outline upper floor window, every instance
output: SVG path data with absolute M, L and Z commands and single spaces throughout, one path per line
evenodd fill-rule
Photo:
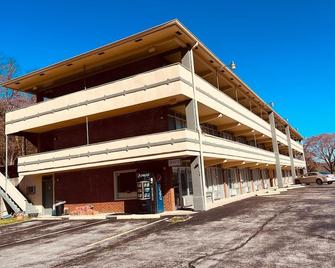
M 185 128 L 187 127 L 186 122 L 186 117 L 184 115 L 174 112 L 169 112 L 168 117 L 169 130 L 172 130 Z

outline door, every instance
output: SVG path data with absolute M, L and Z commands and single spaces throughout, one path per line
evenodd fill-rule
M 206 194 L 208 199 L 212 199 L 208 201 L 212 201 L 224 198 L 224 191 L 223 180 L 222 169 L 217 167 L 209 167 L 205 169 L 207 194 L 206 192 Z
M 225 177 L 227 181 L 228 191 L 229 189 L 228 196 L 226 197 L 231 197 L 237 195 L 237 193 L 234 187 L 234 170 L 232 169 L 225 169 L 224 172 L 224 177 Z
M 177 208 L 188 207 L 193 205 L 193 189 L 191 171 L 190 167 L 174 167 L 172 168 L 173 172 L 174 184 L 175 200 L 175 204 Z
M 53 176 L 51 175 L 49 176 L 43 176 L 42 179 L 42 204 L 45 209 L 52 209 L 53 205 Z

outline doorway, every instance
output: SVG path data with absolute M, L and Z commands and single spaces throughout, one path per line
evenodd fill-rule
M 53 192 L 54 192 L 53 181 L 53 176 L 51 175 L 47 175 L 49 176 L 43 176 L 42 179 L 42 204 L 45 210 L 49 211 L 48 212 L 48 214 L 50 209 L 52 213 L 54 195 Z
M 174 192 L 175 198 L 175 205 L 177 209 L 179 209 L 187 207 L 191 207 L 193 204 L 193 191 L 192 178 L 191 171 L 190 167 L 172 167 L 173 175 Z

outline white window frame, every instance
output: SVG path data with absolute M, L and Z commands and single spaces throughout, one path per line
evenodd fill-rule
M 126 194 L 129 196 L 120 196 L 118 192 L 117 193 L 118 185 L 117 178 L 119 174 L 126 173 L 136 173 L 137 171 L 137 169 L 128 169 L 126 170 L 118 170 L 113 172 L 114 180 L 114 200 L 133 200 L 137 199 L 137 191 L 129 193 Z

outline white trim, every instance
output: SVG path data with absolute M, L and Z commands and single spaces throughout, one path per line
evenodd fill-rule
M 137 192 L 128 193 L 131 194 L 135 193 L 136 196 L 126 197 L 118 197 L 117 186 L 117 177 L 119 174 L 126 173 L 136 173 L 137 171 L 137 169 L 129 169 L 125 170 L 118 170 L 113 172 L 114 182 L 114 200 L 133 200 L 137 199 Z

